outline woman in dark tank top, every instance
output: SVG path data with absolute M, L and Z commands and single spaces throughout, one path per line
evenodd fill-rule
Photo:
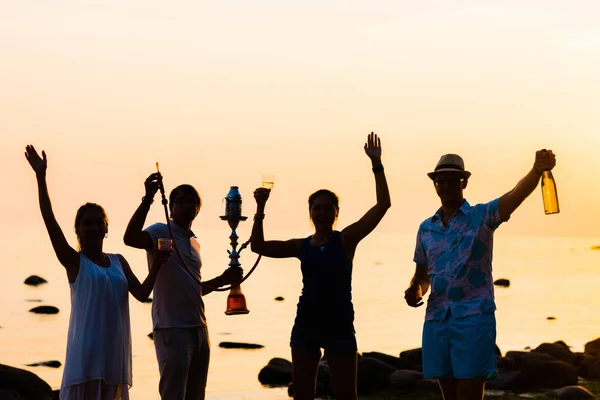
M 316 231 L 309 237 L 286 240 L 264 240 L 263 223 L 265 205 L 271 189 L 257 188 L 254 194 L 257 204 L 251 240 L 252 251 L 267 257 L 280 258 L 297 257 L 301 262 L 303 286 L 297 309 L 297 313 L 291 337 L 294 400 L 314 399 L 318 367 L 323 347 L 331 374 L 335 398 L 339 400 L 357 400 L 356 382 L 357 368 L 357 347 L 353 322 L 354 316 L 351 294 L 352 261 L 358 243 L 375 228 L 391 205 L 389 192 L 381 160 L 381 146 L 378 136 L 371 132 L 363 148 L 371 161 L 375 178 L 377 203 L 358 221 L 338 232 L 332 228 L 339 214 L 339 199 L 332 191 L 320 189 L 308 198 L 310 216 Z

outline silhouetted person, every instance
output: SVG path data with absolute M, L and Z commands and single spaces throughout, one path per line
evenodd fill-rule
M 441 208 L 431 217 L 422 222 L 418 230 L 414 260 L 417 269 L 404 296 L 409 306 L 418 307 L 423 304 L 422 298 L 431 286 L 431 292 L 428 300 L 422 340 L 423 373 L 426 378 L 438 379 L 445 400 L 482 400 L 484 391 L 485 381 L 497 375 L 495 346 L 496 334 L 494 291 L 492 273 L 492 257 L 493 235 L 495 231 L 535 189 L 543 171 L 552 169 L 555 165 L 555 157 L 551 151 L 542 150 L 536 153 L 533 167 L 513 189 L 499 198 L 488 203 L 472 206 L 462 197 L 471 173 L 465 170 L 463 159 L 456 154 L 447 154 L 441 157 L 434 171 L 428 174 L 441 201 Z
M 381 145 L 377 136 L 371 132 L 363 149 L 371 161 L 375 177 L 377 202 L 361 219 L 339 232 L 333 229 L 339 210 L 338 197 L 330 190 L 319 190 L 309 197 L 309 213 L 315 229 L 313 234 L 303 239 L 292 239 L 285 241 L 264 240 L 263 227 L 264 209 L 271 189 L 257 188 L 254 194 L 257 204 L 251 240 L 252 251 L 267 257 L 280 258 L 296 257 L 300 260 L 303 279 L 303 289 L 298 304 L 296 318 L 291 337 L 294 400 L 314 399 L 318 367 L 323 347 L 331 374 L 336 400 L 356 400 L 357 348 L 354 326 L 354 312 L 351 297 L 351 280 L 354 254 L 358 243 L 376 227 L 391 205 L 388 188 L 381 161 Z
M 126 260 L 119 254 L 103 253 L 103 241 L 108 233 L 108 219 L 103 207 L 93 203 L 86 203 L 78 209 L 75 219 L 75 231 L 79 245 L 79 252 L 69 245 L 53 213 L 46 183 L 47 158 L 44 151 L 40 157 L 33 146 L 27 145 L 25 155 L 36 174 L 41 212 L 55 252 L 60 263 L 65 267 L 71 292 L 71 311 L 69 323 L 65 366 L 59 397 L 64 400 L 108 400 L 129 399 L 128 389 L 132 384 L 132 369 L 130 319 L 128 303 L 128 291 L 142 303 L 148 298 L 161 265 L 169 259 L 171 252 L 161 251 L 154 255 L 149 273 L 143 284 L 139 282 Z
M 193 222 L 201 207 L 201 197 L 192 185 L 181 185 L 170 191 L 169 204 L 171 218 L 169 222 L 175 238 L 176 244 L 185 260 L 185 265 L 177 254 L 169 260 L 161 270 L 155 283 L 152 310 L 154 342 L 160 373 L 159 392 L 163 400 L 204 400 L 210 356 L 210 343 L 202 296 L 211 292 L 210 288 L 201 285 L 201 268 L 200 247 L 191 228 Z M 168 226 L 164 223 L 156 223 L 143 230 L 147 215 L 162 178 L 160 173 L 153 173 L 145 180 L 145 196 L 129 222 L 124 238 L 125 245 L 146 250 L 149 261 L 157 248 L 158 238 L 170 238 Z M 212 287 L 220 287 L 241 281 L 242 269 L 227 269 L 222 275 L 205 283 Z

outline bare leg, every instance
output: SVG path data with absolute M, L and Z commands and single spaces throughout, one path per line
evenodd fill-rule
M 457 391 L 459 400 L 482 400 L 484 396 L 485 378 L 480 377 L 482 378 L 464 379 L 457 380 Z
M 458 392 L 457 388 L 458 388 L 457 380 L 452 378 L 444 378 L 438 380 L 442 393 L 443 400 L 458 400 Z
M 327 355 L 327 361 L 330 369 L 335 396 L 336 400 L 357 400 L 357 353 L 341 356 L 336 355 L 336 356 Z
M 294 400 L 314 400 L 316 387 L 316 381 L 318 368 L 321 355 L 321 351 L 318 347 L 313 349 L 292 349 L 292 359 Z

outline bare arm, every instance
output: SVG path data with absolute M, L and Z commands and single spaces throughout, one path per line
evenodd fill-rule
M 405 299 L 408 305 L 412 307 L 419 307 L 423 305 L 423 297 L 429 289 L 430 285 L 430 278 L 428 274 L 426 265 L 420 265 L 416 265 L 415 273 L 412 278 L 409 287 L 405 292 Z
M 124 243 L 131 247 L 153 251 L 154 245 L 152 238 L 149 233 L 142 230 L 148 213 L 154 197 L 159 186 L 159 182 L 162 178 L 160 173 L 153 173 L 145 180 L 145 187 L 146 193 L 140 205 L 136 210 L 128 224 L 127 228 L 124 235 Z
M 59 261 L 65 268 L 70 282 L 75 282 L 79 271 L 79 253 L 69 245 L 54 215 L 49 196 L 46 180 L 46 176 L 47 160 L 45 152 L 42 153 L 43 158 L 40 158 L 33 145 L 27 145 L 25 155 L 28 161 L 34 170 L 36 175 L 38 189 L 40 210 L 54 250 Z
M 302 243 L 302 239 L 293 239 L 285 241 L 264 241 L 263 221 L 265 205 L 270 193 L 270 189 L 263 188 L 259 188 L 254 191 L 254 196 L 257 202 L 257 209 L 252 230 L 251 239 L 251 250 L 256 253 L 267 257 L 278 258 L 298 257 L 300 247 Z
M 143 302 L 147 300 L 151 293 L 159 271 L 162 265 L 171 258 L 171 252 L 163 251 L 156 251 L 153 257 L 153 261 L 149 273 L 143 283 L 140 283 L 138 279 L 133 272 L 129 264 L 122 255 L 118 255 L 124 270 L 128 283 L 129 292 L 139 301 Z
M 364 147 L 366 153 L 371 160 L 373 170 L 375 178 L 376 190 L 376 203 L 360 220 L 349 226 L 342 231 L 343 240 L 349 251 L 353 254 L 353 250 L 359 242 L 371 232 L 378 224 L 391 206 L 391 200 L 386 178 L 381 161 L 381 148 L 380 139 L 372 132 L 368 137 L 367 142 Z
M 520 205 L 535 189 L 539 182 L 542 172 L 547 170 L 551 170 L 556 164 L 555 157 L 552 151 L 541 150 L 536 152 L 536 157 L 533 168 L 518 183 L 512 190 L 500 197 L 498 205 L 500 216 L 503 221 L 507 221 L 511 215 Z

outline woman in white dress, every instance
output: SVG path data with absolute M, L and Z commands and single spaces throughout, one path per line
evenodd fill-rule
M 93 203 L 87 203 L 80 207 L 75 218 L 75 231 L 79 245 L 79 252 L 69 245 L 54 215 L 48 193 L 46 181 L 47 158 L 44 151 L 41 158 L 33 146 L 27 145 L 25 155 L 36 174 L 41 212 L 55 252 L 60 263 L 65 267 L 71 292 L 71 313 L 69 323 L 66 358 L 60 393 L 60 400 L 129 400 L 128 391 L 132 384 L 132 367 L 130 321 L 128 302 L 128 291 L 139 301 L 145 301 L 151 293 L 159 269 L 171 256 L 171 251 L 156 251 L 150 272 L 143 283 L 139 282 L 125 259 L 119 254 L 109 254 L 102 252 L 103 240 L 108 232 L 108 220 L 103 207 Z

